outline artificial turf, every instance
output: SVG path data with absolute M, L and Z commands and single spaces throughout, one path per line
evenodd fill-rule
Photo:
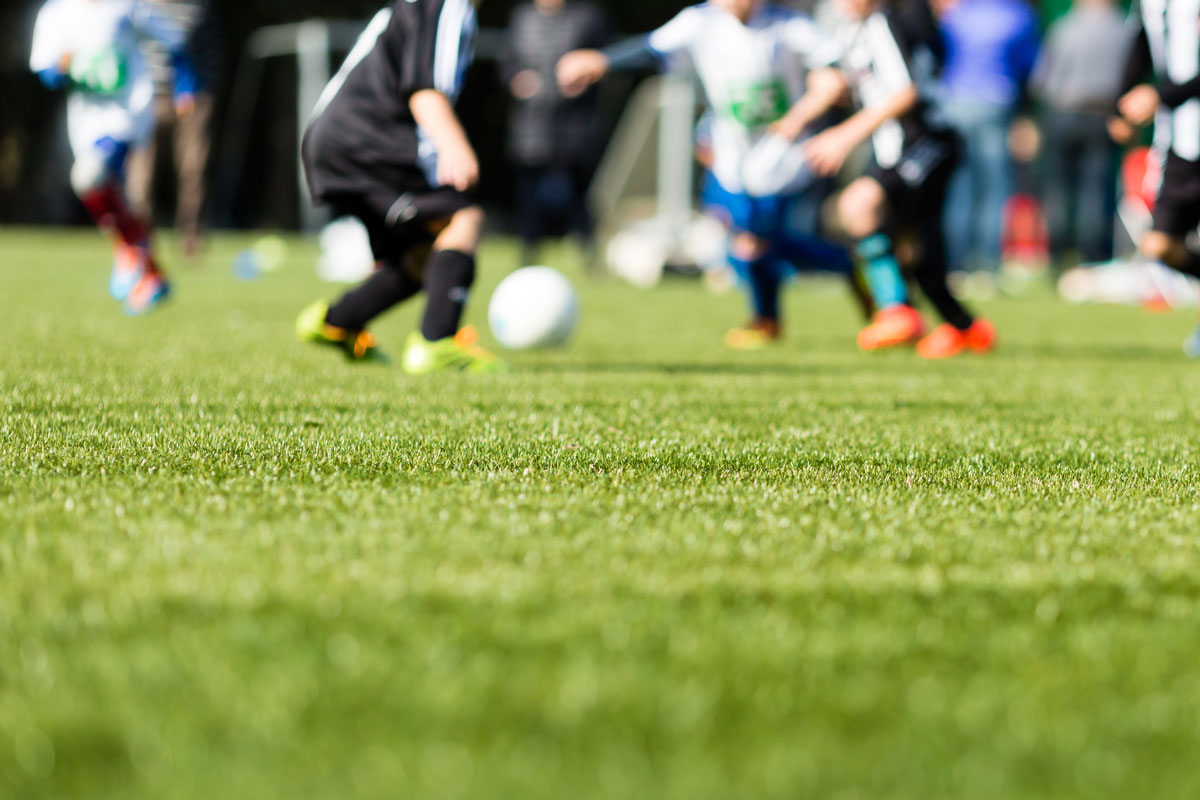
M 650 292 L 579 279 L 585 314 L 570 349 L 513 356 L 511 375 L 410 380 L 393 368 L 349 366 L 333 353 L 293 342 L 292 318 L 307 301 L 337 291 L 314 279 L 312 246 L 293 240 L 282 271 L 253 282 L 234 281 L 229 267 L 243 240 L 219 239 L 198 269 L 177 269 L 177 297 L 160 314 L 128 320 L 105 295 L 104 245 L 91 233 L 6 232 L 0 248 L 0 798 L 944 798 L 1197 797 L 1200 784 L 1200 367 L 1178 354 L 1191 317 L 1109 307 L 1065 308 L 1047 294 L 986 305 L 1004 338 L 995 356 L 925 364 L 906 352 L 871 358 L 855 352 L 853 306 L 830 286 L 789 293 L 787 342 L 761 354 L 723 352 L 720 333 L 743 316 L 740 302 L 680 281 Z M 490 246 L 470 317 L 482 324 L 487 291 L 514 262 L 510 246 Z M 377 328 L 383 344 L 397 349 L 419 310 L 410 306 Z

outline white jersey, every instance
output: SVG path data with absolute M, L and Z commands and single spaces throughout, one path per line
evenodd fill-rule
M 1195 78 L 1200 72 L 1200 0 L 1141 0 L 1142 19 L 1155 73 L 1164 76 L 1174 83 L 1183 84 Z M 1200 161 L 1200 99 L 1191 99 L 1174 109 L 1161 107 L 1157 114 L 1155 128 L 1155 145 L 1161 151 L 1171 150 L 1179 157 L 1192 162 Z
M 649 36 L 648 46 L 667 61 L 686 59 L 697 72 L 713 111 L 711 130 L 715 178 L 729 192 L 759 196 L 796 192 L 811 180 L 800 145 L 788 143 L 770 134 L 767 127 L 781 119 L 804 93 L 807 61 L 823 44 L 823 34 L 810 18 L 798 12 L 767 4 L 747 24 L 715 5 L 707 3 L 689 8 Z
M 947 129 L 939 109 L 927 99 L 934 96 L 935 59 L 925 45 L 907 33 L 894 13 L 877 11 L 863 20 L 844 20 L 834 39 L 834 44 L 825 51 L 825 56 L 834 56 L 852 86 L 857 103 L 866 109 L 887 103 L 899 92 L 915 85 L 921 94 L 916 107 L 899 118 L 886 120 L 873 134 L 872 141 L 876 161 L 881 167 L 891 168 L 897 165 L 907 147 L 929 133 Z
M 182 34 L 150 9 L 143 0 L 48 0 L 38 13 L 31 50 L 30 67 L 35 72 L 58 69 L 65 56 L 69 56 L 72 87 L 68 101 L 68 130 L 72 148 L 77 155 L 93 147 L 104 138 L 133 145 L 145 142 L 153 131 L 153 82 L 142 53 L 141 44 L 148 39 L 157 39 L 172 49 L 182 46 Z

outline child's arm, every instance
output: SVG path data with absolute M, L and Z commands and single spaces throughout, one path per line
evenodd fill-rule
M 806 146 L 809 163 L 819 175 L 835 175 L 853 151 L 872 136 L 878 128 L 887 121 L 902 116 L 914 108 L 919 98 L 918 91 L 914 85 L 893 94 L 886 102 L 870 107 L 864 108 L 845 121 L 813 137 Z
M 438 153 L 437 177 L 444 186 L 451 186 L 460 191 L 467 191 L 477 183 L 479 178 L 479 164 L 475 153 L 448 98 L 436 89 L 423 89 L 412 94 L 409 100 L 409 107 L 417 124 L 431 139 Z
M 693 7 L 682 12 L 667 24 L 650 34 L 629 39 L 602 50 L 579 50 L 566 54 L 560 61 L 557 68 L 557 77 L 561 91 L 568 96 L 577 96 L 614 70 L 661 69 L 670 58 L 687 50 L 704 23 L 703 15 Z
M 848 91 L 848 84 L 838 69 L 827 67 L 812 72 L 808 75 L 806 93 L 772 129 L 776 134 L 793 141 L 799 138 L 808 126 L 839 104 Z
M 901 117 L 915 108 L 921 98 L 913 78 L 914 51 L 905 32 L 890 19 L 884 18 L 892 41 L 883 41 L 884 52 L 877 54 L 876 58 L 886 58 L 888 69 L 881 72 L 890 93 L 885 101 L 872 104 L 863 108 L 843 122 L 816 135 L 806 143 L 807 158 L 814 171 L 821 175 L 832 175 L 840 170 L 845 161 L 856 148 L 871 137 L 885 122 Z

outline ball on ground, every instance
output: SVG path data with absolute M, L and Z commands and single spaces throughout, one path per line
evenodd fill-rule
M 578 320 L 579 306 L 577 294 L 568 279 L 559 272 L 549 267 L 533 266 L 517 270 L 502 281 L 493 294 L 488 309 L 489 323 L 493 334 L 502 347 L 511 350 L 555 347 L 564 345 L 573 333 Z

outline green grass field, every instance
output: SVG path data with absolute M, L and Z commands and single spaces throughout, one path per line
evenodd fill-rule
M 309 300 L 336 291 L 315 281 L 312 246 L 292 242 L 285 270 L 250 284 L 233 280 L 229 265 L 242 240 L 220 240 L 201 269 L 178 270 L 176 300 L 152 318 L 128 320 L 106 296 L 105 246 L 91 233 L 6 232 L 0 248 L 0 798 L 86 798 L 921 798 L 1197 797 L 1200 786 L 1200 478 L 1200 367 L 1178 354 L 1192 318 L 1117 308 L 1064 308 L 1048 295 L 987 306 L 1005 338 L 995 357 L 931 364 L 902 353 L 869 358 L 854 351 L 855 313 L 836 289 L 791 292 L 787 343 L 766 353 L 732 354 L 719 348 L 722 331 L 742 318 L 741 301 L 679 283 L 651 292 L 583 281 L 584 323 L 569 350 L 515 356 L 512 375 L 415 380 L 292 342 L 292 317 Z M 490 287 L 515 263 L 505 245 L 491 246 L 470 317 L 481 324 Z M 396 351 L 419 309 L 407 307 L 377 329 Z

